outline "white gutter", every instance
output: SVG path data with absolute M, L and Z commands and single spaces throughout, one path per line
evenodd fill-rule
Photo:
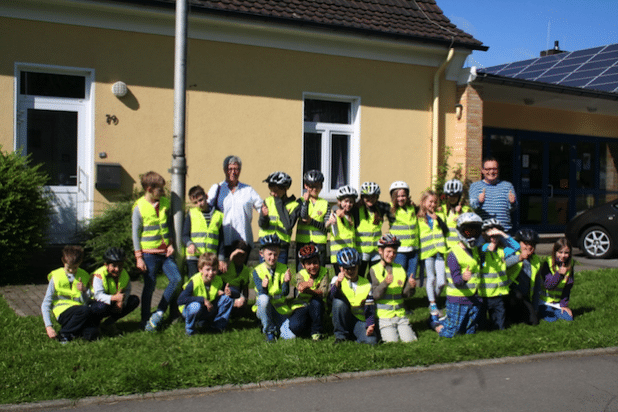
M 435 73 L 433 81 L 433 99 L 432 122 L 432 147 L 431 184 L 433 184 L 438 175 L 439 138 L 439 106 L 440 84 L 440 77 L 454 56 L 454 49 L 450 48 L 446 59 Z

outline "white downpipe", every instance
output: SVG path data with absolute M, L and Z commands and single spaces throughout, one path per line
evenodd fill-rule
M 433 98 L 432 121 L 432 147 L 431 185 L 433 183 L 438 174 L 439 139 L 439 106 L 440 84 L 440 77 L 454 56 L 454 49 L 450 48 L 446 59 L 435 73 L 433 81 Z

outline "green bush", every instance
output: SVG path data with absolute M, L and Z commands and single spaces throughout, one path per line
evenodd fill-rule
M 0 145 L 0 251 L 1 283 L 17 283 L 27 274 L 25 269 L 28 265 L 31 256 L 42 249 L 46 242 L 46 231 L 49 225 L 50 207 L 50 200 L 45 194 L 44 187 L 48 179 L 47 175 L 39 169 L 41 165 L 30 166 L 30 157 L 22 156 L 20 152 L 4 152 Z

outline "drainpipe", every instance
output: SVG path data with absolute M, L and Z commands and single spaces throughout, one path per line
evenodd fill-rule
M 171 203 L 175 234 L 175 245 L 179 252 L 182 244 L 181 238 L 183 223 L 183 214 L 186 174 L 185 139 L 186 81 L 187 39 L 187 0 L 177 0 L 176 5 L 174 75 L 174 110 L 173 133 L 173 152 L 171 168 Z
M 432 155 L 431 178 L 431 184 L 433 184 L 438 175 L 439 142 L 439 106 L 440 84 L 440 77 L 454 56 L 454 49 L 450 48 L 446 59 L 435 73 L 433 81 L 433 99 L 432 122 Z

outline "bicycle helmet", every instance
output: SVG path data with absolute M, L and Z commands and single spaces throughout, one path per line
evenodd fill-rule
M 341 267 L 345 268 L 349 268 L 357 266 L 360 264 L 361 257 L 358 251 L 355 248 L 347 247 L 340 250 L 337 254 L 337 262 Z
M 495 218 L 491 218 L 483 221 L 482 226 L 482 230 L 485 231 L 492 228 L 496 228 L 503 231 L 503 227 L 499 221 Z
M 103 257 L 103 258 L 106 264 L 107 263 L 124 262 L 126 257 L 124 250 L 120 248 L 115 247 L 111 247 L 106 250 L 106 251 Z
M 262 249 L 268 247 L 274 246 L 279 247 L 281 246 L 281 241 L 279 237 L 275 234 L 270 234 L 264 236 L 260 238 L 260 248 Z
M 358 195 L 356 189 L 351 186 L 347 185 L 346 185 L 339 188 L 338 187 L 337 194 L 337 199 L 339 200 L 348 197 L 354 197 L 354 199 L 356 199 Z
M 397 248 L 401 245 L 401 243 L 397 238 L 396 236 L 390 233 L 386 233 L 388 234 L 384 234 L 379 240 L 378 243 L 378 247 L 392 247 L 396 249 Z
M 457 179 L 451 179 L 444 184 L 443 192 L 448 196 L 462 195 L 463 191 L 463 185 L 461 181 Z
M 520 229 L 516 234 L 514 238 L 515 238 L 516 241 L 521 242 L 530 243 L 535 245 L 539 243 L 539 236 L 537 232 L 531 229 Z
M 483 220 L 476 213 L 468 212 L 459 216 L 457 220 L 456 229 L 459 239 L 469 248 L 474 246 L 480 237 L 482 232 Z
M 286 189 L 290 188 L 292 181 L 291 177 L 287 173 L 278 171 L 270 174 L 264 181 L 270 185 L 272 184 L 283 187 Z
M 368 196 L 377 195 L 379 196 L 381 192 L 380 188 L 378 184 L 374 182 L 365 182 L 361 185 L 360 192 L 361 192 L 361 196 Z
M 310 185 L 314 184 L 323 183 L 324 181 L 324 175 L 318 170 L 310 170 L 304 174 L 303 180 L 305 184 Z
M 317 249 L 316 245 L 312 242 L 303 246 L 302 246 L 298 252 L 298 256 L 301 262 L 303 262 L 319 255 L 318 249 Z
M 403 189 L 409 192 L 410 189 L 407 183 L 402 181 L 396 181 L 392 183 L 389 189 L 389 192 L 392 196 L 393 191 L 401 189 Z

